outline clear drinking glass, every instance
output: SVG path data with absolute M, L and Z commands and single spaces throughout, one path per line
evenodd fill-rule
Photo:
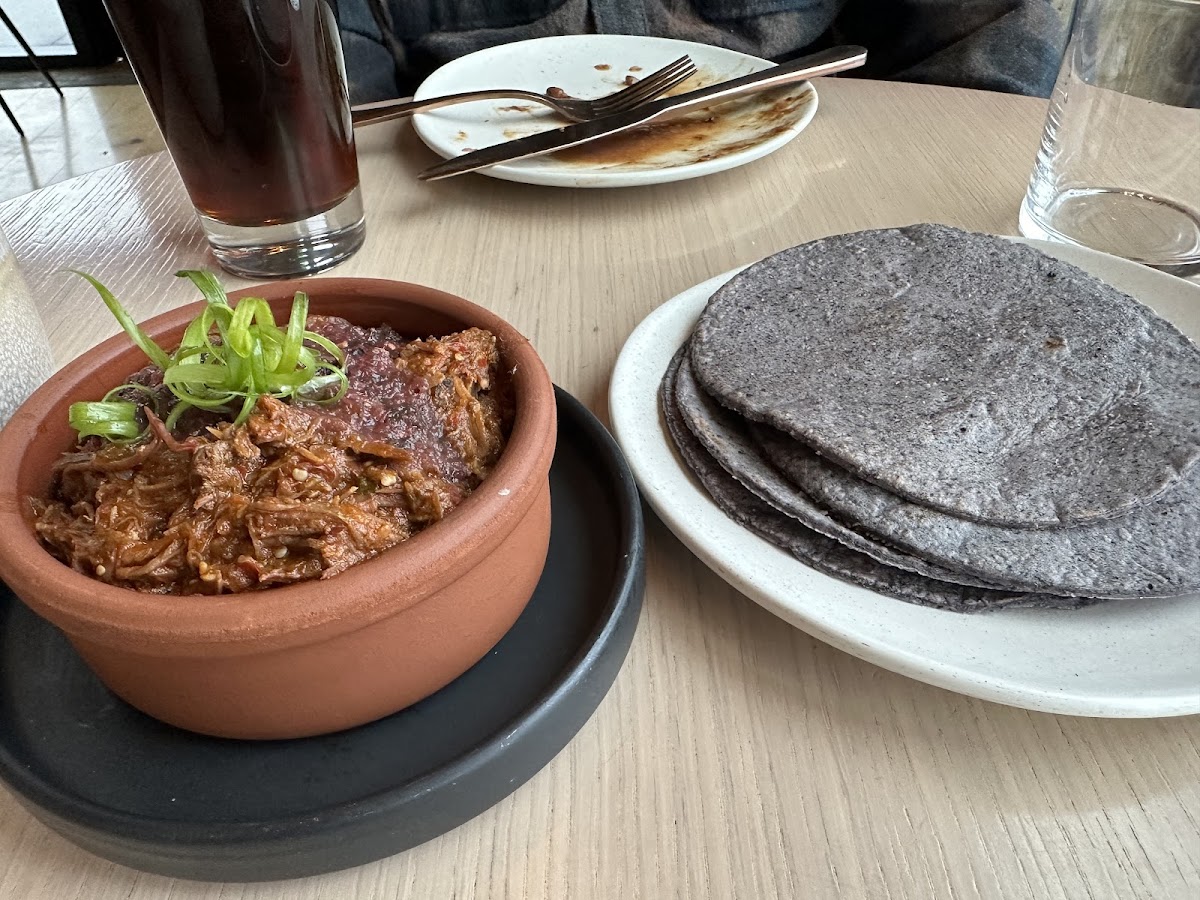
M 1020 212 L 1020 230 L 1025 236 L 1071 242 L 1184 274 L 1200 262 L 1200 0 L 1077 0 L 1067 48 L 1053 94 L 1029 187 Z
M 105 0 L 106 7 L 219 262 L 233 273 L 254 277 L 271 277 L 310 273 L 336 264 L 359 248 L 365 235 L 354 140 L 339 33 L 329 0 Z
M 6 423 L 20 404 L 49 377 L 53 370 L 52 352 L 41 320 L 6 238 L 0 232 L 0 367 L 4 374 L 0 378 L 0 426 Z

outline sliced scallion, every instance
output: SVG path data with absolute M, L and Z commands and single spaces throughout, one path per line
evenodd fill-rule
M 143 385 L 130 383 L 118 386 L 107 393 L 101 401 L 72 403 L 68 411 L 69 425 L 78 432 L 81 439 L 92 436 L 98 436 L 112 442 L 128 442 L 143 436 L 147 427 L 137 418 L 142 405 L 120 397 L 133 391 L 140 392 L 152 399 L 154 391 Z
M 278 327 L 266 299 L 247 297 L 232 306 L 215 276 L 207 271 L 185 270 L 175 273 L 194 282 L 208 305 L 186 328 L 178 348 L 168 355 L 138 327 L 114 295 L 94 277 L 79 272 L 94 288 L 132 340 L 162 372 L 163 383 L 177 399 L 165 422 L 170 431 L 190 407 L 236 415 L 235 424 L 243 424 L 261 396 L 329 403 L 342 399 L 348 387 L 342 350 L 326 338 L 305 329 L 309 300 L 303 292 L 296 292 L 286 328 Z M 71 424 L 83 437 L 94 433 L 111 440 L 130 440 L 145 432 L 137 421 L 137 404 L 107 398 L 99 403 L 72 405 Z

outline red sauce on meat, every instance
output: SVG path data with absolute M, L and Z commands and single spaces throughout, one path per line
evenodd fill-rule
M 502 452 L 511 419 L 511 389 L 492 334 L 475 328 L 437 339 L 407 340 L 390 328 L 360 328 L 338 318 L 313 316 L 306 327 L 336 342 L 345 352 L 349 392 L 333 405 L 261 398 L 247 422 L 239 426 L 190 411 L 175 434 L 168 434 L 155 416 L 151 437 L 134 446 L 88 443 L 59 460 L 50 500 L 35 500 L 36 530 L 51 551 L 77 570 L 110 583 L 139 590 L 175 594 L 235 592 L 336 574 L 402 541 L 447 515 L 486 477 Z M 161 372 L 145 368 L 134 377 L 142 384 L 161 384 Z

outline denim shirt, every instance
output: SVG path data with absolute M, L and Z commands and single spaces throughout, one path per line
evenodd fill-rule
M 502 43 L 550 35 L 581 33 L 613 33 L 663 36 L 711 44 L 778 61 L 836 44 L 861 44 L 869 49 L 868 65 L 854 73 L 861 76 L 986 89 L 1047 97 L 1053 85 L 1065 35 L 1062 20 L 1047 0 L 332 0 L 339 21 L 353 103 L 408 95 L 435 67 L 466 53 Z

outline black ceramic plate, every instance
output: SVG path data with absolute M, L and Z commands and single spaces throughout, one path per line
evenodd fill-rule
M 300 877 L 358 865 L 400 852 L 460 825 L 514 791 L 558 753 L 588 719 L 612 683 L 627 653 L 638 619 L 644 583 L 644 533 L 637 491 L 619 449 L 602 425 L 575 399 L 559 390 L 559 445 L 551 468 L 552 530 L 548 561 L 533 598 L 513 628 L 481 662 L 431 698 L 383 720 L 338 734 L 292 741 L 246 742 L 200 736 L 159 723 L 124 704 L 99 683 L 56 629 L 35 616 L 0 584 L 0 777 L 36 817 L 76 844 L 109 860 L 160 874 L 202 880 L 243 881 Z

